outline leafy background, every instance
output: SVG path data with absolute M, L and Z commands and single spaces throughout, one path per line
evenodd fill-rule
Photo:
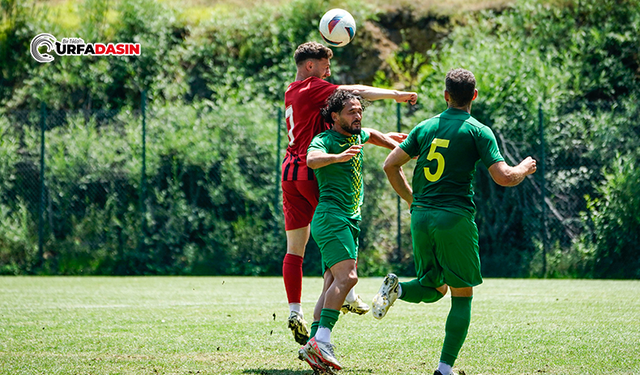
M 540 159 L 544 169 L 516 188 L 506 189 L 494 185 L 485 169 L 479 166 L 475 186 L 484 275 L 521 278 L 526 276 L 640 278 L 640 174 L 638 166 L 640 139 L 640 2 L 636 0 L 575 0 L 447 3 L 443 5 L 349 1 L 345 3 L 304 0 L 261 2 L 251 7 L 232 2 L 178 3 L 138 0 L 35 3 L 11 0 L 1 2 L 0 54 L 0 274 L 207 274 L 278 275 L 284 253 L 285 241 L 276 181 L 282 153 L 277 136 L 286 137 L 278 120 L 284 90 L 294 76 L 292 56 L 297 44 L 318 38 L 316 22 L 326 10 L 339 5 L 351 11 L 358 23 L 358 34 L 349 46 L 336 50 L 331 81 L 340 84 L 360 83 L 420 92 L 419 105 L 400 108 L 400 124 L 403 132 L 446 108 L 442 96 L 444 76 L 452 67 L 463 67 L 476 73 L 480 95 L 473 107 L 473 115 L 496 131 L 508 162 L 513 165 L 529 154 Z M 391 269 L 409 276 L 413 271 L 408 212 L 402 211 L 401 249 L 396 244 L 396 199 L 380 167 L 387 152 L 371 148 L 367 150 L 364 209 L 359 266 L 361 275 L 380 275 Z M 43 31 L 61 38 L 79 36 L 88 42 L 140 42 L 144 50 L 140 57 L 58 57 L 51 64 L 39 64 L 27 53 L 31 39 Z M 369 126 L 392 132 L 398 123 L 395 103 L 375 103 L 365 113 Z M 39 252 L 41 125 L 43 113 L 46 117 L 44 213 L 42 217 L 43 253 Z M 318 253 L 311 242 L 304 272 L 319 275 Z M 142 173 L 142 119 L 146 126 L 146 162 Z M 540 113 L 544 121 L 544 155 L 539 130 Z M 540 198 L 544 183 L 546 200 Z

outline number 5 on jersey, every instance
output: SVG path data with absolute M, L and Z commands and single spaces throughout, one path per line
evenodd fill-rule
M 425 166 L 424 170 L 425 176 L 428 181 L 434 182 L 438 181 L 441 177 L 444 171 L 445 164 L 445 160 L 442 154 L 436 151 L 437 147 L 448 148 L 449 144 L 449 140 L 435 138 L 431 144 L 429 152 L 426 159 L 430 161 L 435 159 L 437 163 L 436 173 L 432 174 L 429 168 Z

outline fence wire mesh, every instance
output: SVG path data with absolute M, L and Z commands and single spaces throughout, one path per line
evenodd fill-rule
M 280 208 L 279 163 L 286 141 L 281 117 L 276 110 L 270 115 L 275 129 L 273 149 L 253 151 L 263 163 L 256 163 L 234 148 L 216 148 L 219 159 L 209 161 L 206 167 L 183 165 L 176 154 L 145 155 L 145 142 L 164 142 L 157 135 L 147 138 L 144 125 L 147 121 L 160 126 L 172 123 L 171 113 L 154 113 L 142 106 L 138 111 L 49 111 L 44 107 L 39 111 L 16 111 L 5 114 L 1 123 L 3 155 L 0 173 L 0 203 L 3 222 L 0 267 L 2 273 L 61 273 L 156 274 L 209 273 L 277 274 L 283 252 L 284 240 Z M 616 155 L 612 150 L 601 151 L 602 158 L 594 157 L 598 150 L 582 150 L 589 140 L 576 140 L 576 148 L 560 149 L 546 145 L 550 138 L 547 128 L 561 125 L 562 120 L 546 118 L 541 111 L 539 138 L 518 140 L 495 131 L 506 161 L 512 166 L 530 154 L 539 161 L 539 173 L 529 177 L 517 189 L 503 189 L 493 183 L 486 169 L 479 167 L 475 183 L 481 251 L 484 269 L 497 276 L 545 275 L 549 273 L 547 262 L 552 253 L 571 248 L 577 239 L 588 233 L 588 199 L 597 199 L 604 177 L 605 160 Z M 364 232 L 389 231 L 388 242 L 392 248 L 381 257 L 392 262 L 405 262 L 404 269 L 411 269 L 409 218 L 389 209 L 404 210 L 394 197 L 385 203 L 377 202 L 386 215 L 393 218 L 380 228 L 367 228 Z M 618 152 L 628 153 L 640 144 L 640 125 L 632 124 L 618 136 Z M 223 160 L 236 157 L 239 168 L 252 170 L 247 185 L 231 172 Z M 251 184 L 265 193 L 251 192 Z M 397 216 L 397 228 L 388 227 Z M 149 158 L 155 164 L 149 173 Z M 593 115 L 590 121 L 597 121 L 600 117 Z

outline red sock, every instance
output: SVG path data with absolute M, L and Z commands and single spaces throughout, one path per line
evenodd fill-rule
M 300 303 L 301 301 L 302 281 L 303 273 L 302 269 L 303 257 L 293 254 L 287 253 L 284 258 L 283 263 L 283 277 L 288 300 L 289 303 Z

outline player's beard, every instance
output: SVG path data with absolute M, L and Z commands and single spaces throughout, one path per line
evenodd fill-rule
M 342 119 L 340 119 L 340 124 L 339 124 L 343 130 L 353 135 L 357 135 L 361 133 L 361 123 L 359 120 L 355 120 L 350 124 L 346 121 Z

